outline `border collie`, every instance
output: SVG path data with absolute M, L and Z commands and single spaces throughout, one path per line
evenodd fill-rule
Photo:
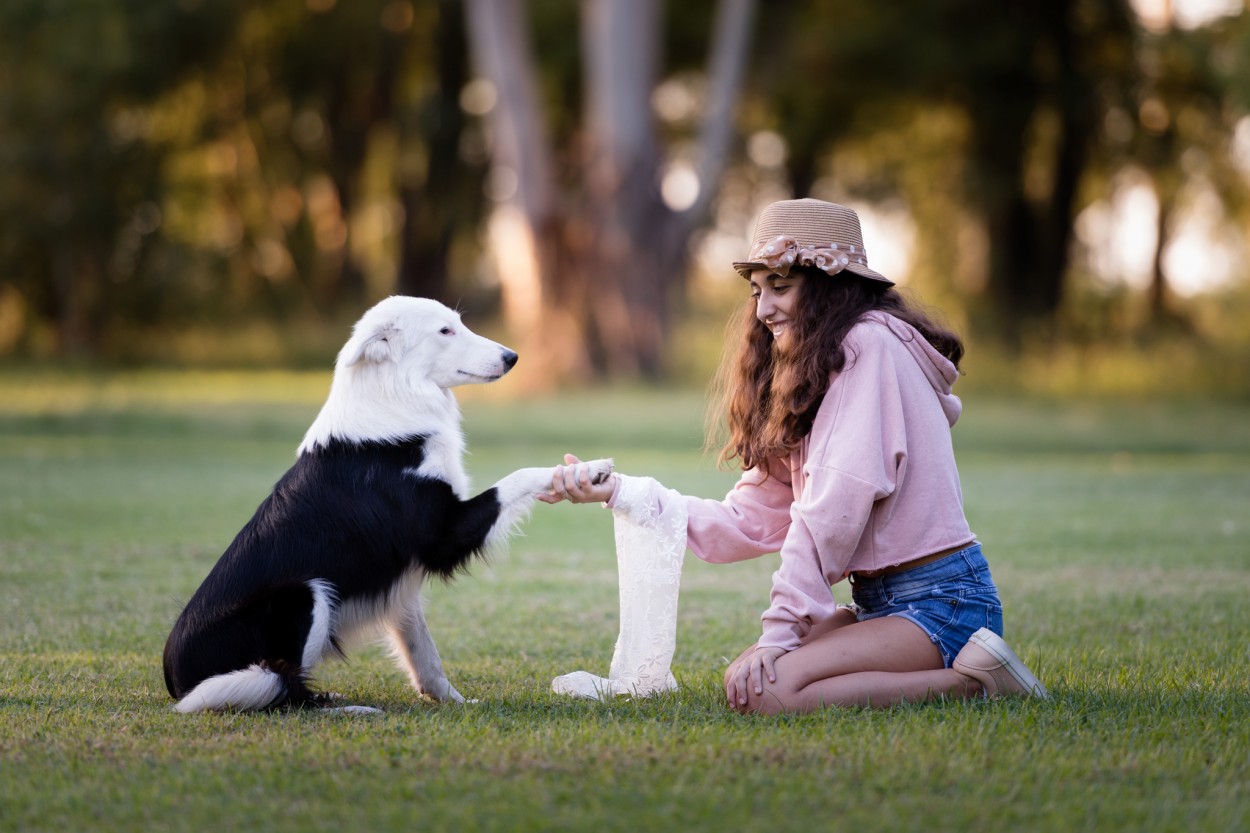
M 341 653 L 358 636 L 386 637 L 418 693 L 439 701 L 464 701 L 447 679 L 422 611 L 420 588 L 427 574 L 448 578 L 466 568 L 471 556 L 502 546 L 511 530 L 551 486 L 553 468 L 521 468 L 472 498 L 464 467 L 460 412 L 451 387 L 497 380 L 515 365 L 518 354 L 467 329 L 456 312 L 433 300 L 395 296 L 378 303 L 361 318 L 338 356 L 329 397 L 298 448 L 297 459 L 216 564 L 179 616 L 164 649 L 164 677 L 179 712 L 250 710 L 323 705 L 329 698 L 309 687 L 309 673 L 322 658 Z M 611 460 L 591 462 L 590 477 L 598 483 L 611 472 Z

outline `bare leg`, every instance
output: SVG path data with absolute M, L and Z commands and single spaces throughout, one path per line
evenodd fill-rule
M 833 628 L 811 638 L 798 648 L 776 661 L 776 683 L 765 682 L 761 695 L 750 691 L 746 703 L 731 704 L 740 711 L 770 714 L 811 711 L 830 706 L 866 706 L 885 708 L 905 702 L 919 702 L 940 697 L 964 698 L 981 694 L 980 684 L 957 671 L 943 667 L 939 650 L 915 623 L 899 617 L 886 617 Z
M 830 619 L 815 623 L 804 640 L 804 644 L 812 642 L 829 631 L 856 623 L 857 619 L 855 614 L 850 608 L 840 607 Z M 730 664 L 725 673 L 725 681 L 726 685 L 740 663 L 748 661 L 757 644 L 753 643 L 745 648 Z

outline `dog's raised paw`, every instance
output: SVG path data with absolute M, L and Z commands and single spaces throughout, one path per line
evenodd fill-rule
M 590 468 L 590 480 L 592 485 L 599 485 L 605 482 L 611 474 L 613 470 L 614 462 L 612 458 L 605 458 L 596 460 L 588 461 L 584 464 Z

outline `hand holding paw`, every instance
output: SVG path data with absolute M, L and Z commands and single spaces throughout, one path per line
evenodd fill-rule
M 553 470 L 552 487 L 549 494 L 538 498 L 548 503 L 556 503 L 565 500 L 575 503 L 605 502 L 611 498 L 615 489 L 615 478 L 612 471 L 613 461 L 609 459 L 583 461 L 571 454 L 566 454 L 564 458 L 565 464 L 557 467 Z

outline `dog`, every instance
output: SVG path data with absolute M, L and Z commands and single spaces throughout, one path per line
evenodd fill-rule
M 464 698 L 447 679 L 423 613 L 420 588 L 429 574 L 447 579 L 466 569 L 472 557 L 499 548 L 552 482 L 553 468 L 521 468 L 472 498 L 462 459 L 465 444 L 454 386 L 497 381 L 517 363 L 517 353 L 470 331 L 456 312 L 431 299 L 392 296 L 365 312 L 337 357 L 330 393 L 299 447 L 296 460 L 221 557 L 179 615 L 162 655 L 166 685 L 180 713 L 328 705 L 331 698 L 310 686 L 310 673 L 322 658 L 344 655 L 344 647 L 367 635 L 386 637 L 417 693 L 437 701 L 464 702 Z M 609 459 L 589 463 L 591 480 L 602 482 L 612 470 Z

